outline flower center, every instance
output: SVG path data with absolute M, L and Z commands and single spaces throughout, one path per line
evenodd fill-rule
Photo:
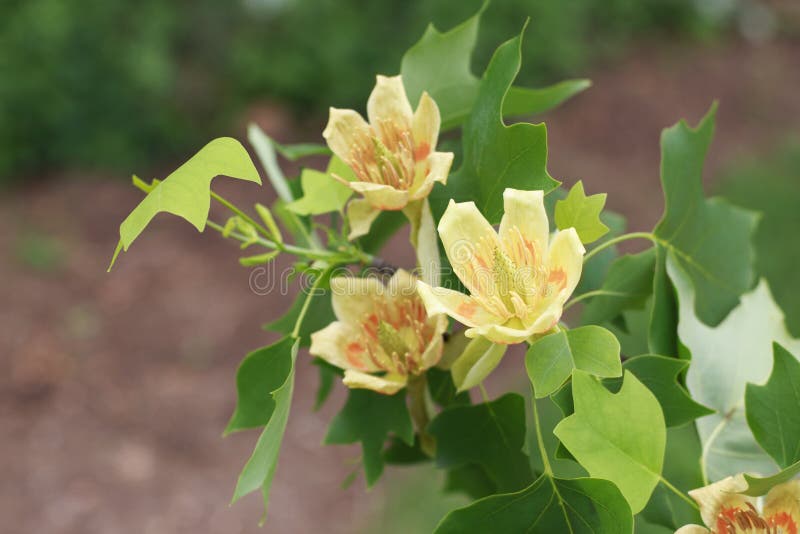
M 798 529 L 796 524 L 789 514 L 784 512 L 778 513 L 766 519 L 762 517 L 751 503 L 747 503 L 747 508 L 722 507 L 717 517 L 715 534 L 798 534 Z
M 357 138 L 351 148 L 349 165 L 355 173 L 359 181 L 391 186 L 399 190 L 407 190 L 411 188 L 415 181 L 417 169 L 414 139 L 409 126 L 399 124 L 396 120 L 384 119 L 371 127 L 371 134 L 365 134 Z

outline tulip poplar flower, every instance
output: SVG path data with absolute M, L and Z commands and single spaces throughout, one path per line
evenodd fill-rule
M 355 110 L 330 108 L 329 121 L 323 133 L 330 149 L 353 170 L 355 180 L 336 178 L 364 197 L 350 202 L 347 215 L 351 225 L 351 239 L 367 233 L 371 223 L 381 210 L 401 210 L 411 203 L 425 199 L 429 194 L 435 182 L 445 183 L 453 158 L 453 153 L 435 152 L 440 126 L 440 112 L 434 100 L 425 91 L 421 96 L 417 109 L 413 112 L 400 77 L 379 76 L 367 103 L 368 122 Z
M 561 316 L 564 304 L 575 288 L 581 276 L 584 248 L 574 228 L 558 231 L 551 238 L 543 200 L 543 192 L 506 189 L 503 194 L 505 211 L 497 232 L 487 221 L 472 202 L 456 203 L 451 201 L 438 225 L 438 231 L 447 255 L 456 274 L 471 294 L 467 295 L 459 292 L 418 282 L 418 291 L 430 314 L 445 313 L 468 327 L 466 337 L 482 336 L 495 343 L 510 344 L 525 341 L 533 335 L 544 333 L 556 326 Z
M 794 480 L 778 485 L 771 489 L 763 500 L 763 507 L 758 507 L 755 498 L 739 494 L 749 486 L 742 475 L 737 475 L 689 492 L 690 496 L 698 503 L 702 519 L 706 526 L 688 525 L 679 529 L 675 534 L 796 534 L 800 525 L 800 480 Z
M 323 329 L 312 334 L 310 353 L 345 371 L 343 383 L 351 388 L 364 388 L 387 394 L 394 394 L 439 361 L 443 350 L 443 334 L 449 324 L 445 315 L 429 315 L 416 292 L 416 278 L 404 270 L 398 270 L 385 286 L 377 277 L 358 278 L 351 276 L 335 277 L 331 279 L 332 303 L 337 320 Z

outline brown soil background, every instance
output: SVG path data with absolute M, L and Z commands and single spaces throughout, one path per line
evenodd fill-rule
M 364 528 L 364 517 L 380 517 L 386 487 L 366 491 L 360 478 L 347 491 L 340 488 L 358 448 L 320 446 L 328 422 L 344 400 L 341 386 L 321 412 L 311 412 L 317 377 L 304 352 L 299 358 L 295 400 L 272 493 L 269 522 L 262 530 L 257 527 L 262 505 L 257 495 L 227 507 L 237 475 L 255 441 L 256 433 L 242 433 L 222 439 L 220 435 L 235 404 L 235 368 L 245 353 L 275 339 L 258 327 L 286 310 L 291 296 L 258 296 L 248 288 L 248 270 L 236 264 L 237 248 L 212 234 L 199 235 L 184 223 L 161 216 L 109 275 L 104 272 L 116 241 L 118 224 L 141 197 L 125 182 L 74 175 L 21 187 L 0 199 L 0 474 L 0 531 L 7 533 L 182 533 L 307 532 L 350 533 Z M 659 131 L 683 116 L 696 123 L 715 98 L 720 102 L 716 139 L 710 155 L 708 177 L 742 157 L 767 150 L 800 128 L 800 42 L 777 42 L 760 46 L 737 44 L 714 48 L 639 49 L 618 65 L 589 74 L 595 86 L 546 117 L 550 134 L 550 174 L 570 184 L 583 178 L 588 192 L 608 191 L 608 206 L 628 217 L 630 229 L 649 229 L 660 217 Z M 20 237 L 33 231 L 56 238 L 65 253 L 57 268 L 47 273 L 34 270 L 15 259 Z M 299 136 L 288 119 L 272 108 L 252 112 L 267 132 L 284 141 Z M 264 189 L 219 183 L 220 191 L 243 203 L 268 200 Z M 400 265 L 411 259 L 404 237 L 396 237 L 385 255 Z M 387 484 L 399 475 L 389 469 Z M 519 373 L 512 361 L 506 373 Z

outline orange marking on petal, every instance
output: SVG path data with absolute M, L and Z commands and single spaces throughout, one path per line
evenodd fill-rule
M 781 527 L 781 532 L 788 534 L 798 534 L 798 526 L 791 516 L 788 512 L 779 512 L 768 518 L 768 521 L 771 526 L 777 526 Z
M 430 144 L 426 142 L 422 142 L 416 147 L 414 151 L 414 155 L 415 161 L 419 162 L 419 161 L 423 160 L 430 154 L 431 150 Z
M 365 367 L 364 363 L 361 357 L 359 357 L 363 354 L 365 347 L 359 342 L 355 341 L 347 344 L 345 348 L 345 352 L 347 360 L 351 365 L 357 369 L 364 369 Z
M 737 513 L 742 511 L 742 509 L 738 507 L 723 507 L 720 508 L 716 523 L 716 532 L 724 534 L 729 532 L 728 525 L 732 524 L 736 525 Z
M 457 308 L 457 313 L 467 318 L 472 318 L 476 312 L 477 304 L 471 301 L 466 301 L 460 303 Z
M 567 278 L 566 274 L 563 269 L 558 269 L 550 272 L 548 278 L 548 282 L 558 285 L 562 289 L 566 286 Z

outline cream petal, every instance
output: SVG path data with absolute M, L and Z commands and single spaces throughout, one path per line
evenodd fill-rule
M 396 393 L 406 386 L 407 377 L 397 374 L 387 374 L 383 376 L 377 376 L 357 371 L 350 370 L 346 370 L 344 376 L 343 383 L 348 387 L 356 389 L 369 389 L 381 393 L 391 395 Z
M 411 106 L 408 100 L 401 76 L 387 77 L 379 74 L 376 78 L 376 84 L 367 102 L 367 115 L 370 123 L 375 129 L 383 121 L 393 121 L 403 128 L 411 128 L 413 113 Z
M 417 291 L 424 304 L 429 315 L 446 314 L 463 324 L 470 327 L 500 322 L 500 318 L 484 309 L 477 300 L 472 297 L 456 291 L 440 287 L 433 287 L 423 282 L 417 281 Z
M 704 527 L 696 525 L 687 525 L 678 529 L 674 534 L 708 534 L 712 531 Z
M 420 364 L 422 369 L 428 369 L 438 364 L 442 356 L 444 344 L 443 334 L 446 330 L 448 325 L 447 315 L 441 314 L 432 319 L 436 322 L 433 337 L 420 358 Z
M 363 195 L 366 200 L 376 209 L 389 211 L 402 209 L 408 202 L 408 191 L 400 190 L 388 185 L 365 182 L 349 182 L 348 185 L 355 191 Z
M 351 161 L 350 155 L 352 147 L 371 135 L 371 131 L 370 127 L 361 115 L 354 110 L 344 109 L 339 109 L 331 107 L 329 114 L 329 120 L 323 134 L 329 148 L 341 159 L 345 162 Z
M 739 493 L 747 488 L 748 485 L 741 474 L 726 478 L 704 487 L 689 491 L 689 495 L 698 503 L 703 521 L 708 527 L 714 527 L 718 516 L 722 508 L 737 508 L 746 509 L 748 503 L 755 504 L 755 500 Z
M 357 325 L 361 323 L 365 317 L 374 312 L 376 300 L 384 299 L 385 288 L 382 282 L 375 276 L 359 277 L 349 275 L 332 277 L 330 282 L 332 306 L 338 320 Z
M 489 324 L 471 328 L 466 330 L 465 335 L 470 338 L 474 338 L 481 336 L 486 338 L 495 343 L 504 345 L 521 343 L 527 340 L 532 335 L 537 332 L 532 328 L 526 328 L 522 329 L 498 324 Z
M 776 525 L 784 527 L 783 531 L 788 532 L 797 532 L 800 525 L 800 480 L 791 480 L 791 481 L 778 485 L 771 489 L 765 498 L 763 515 L 766 520 L 774 519 Z M 794 530 L 790 529 L 793 525 Z
M 351 325 L 337 320 L 318 332 L 312 333 L 311 338 L 310 354 L 316 356 L 341 369 L 371 372 L 378 370 L 369 357 L 365 346 L 358 341 L 358 331 Z
M 389 299 L 403 299 L 416 297 L 417 292 L 416 287 L 417 279 L 413 274 L 403 269 L 398 269 L 387 283 L 386 287 L 387 289 L 386 294 Z
M 548 287 L 553 287 L 555 291 L 554 295 L 546 296 L 547 300 L 563 305 L 572 293 L 580 280 L 585 250 L 575 229 L 570 228 L 557 232 L 551 240 L 548 252 L 548 266 L 549 270 Z
M 418 162 L 424 159 L 436 148 L 441 122 L 439 109 L 436 103 L 426 91 L 422 93 L 418 106 L 413 116 L 412 125 L 412 134 L 415 145 L 415 158 Z
M 380 213 L 380 210 L 372 206 L 366 199 L 361 198 L 357 198 L 349 201 L 346 214 L 350 229 L 348 236 L 348 240 L 353 240 L 369 233 L 371 225 Z
M 504 206 L 504 214 L 501 220 L 499 231 L 500 238 L 507 248 L 516 247 L 523 247 L 522 253 L 533 256 L 534 261 L 528 264 L 533 266 L 544 262 L 543 256 L 546 252 L 549 233 L 549 224 L 543 200 L 544 196 L 543 191 L 525 191 L 508 188 L 503 192 Z M 518 256 L 511 250 L 507 250 L 512 258 Z
M 430 155 L 426 161 L 416 164 L 428 166 L 426 172 L 417 174 L 417 177 L 409 190 L 411 199 L 414 200 L 425 198 L 429 195 L 435 183 L 440 183 L 445 184 L 453 161 L 454 153 L 435 152 Z
M 494 292 L 492 269 L 495 254 L 500 245 L 498 237 L 494 229 L 480 212 L 473 202 L 457 203 L 451 200 L 440 220 L 438 230 L 447 256 L 457 276 L 473 295 L 490 294 Z

